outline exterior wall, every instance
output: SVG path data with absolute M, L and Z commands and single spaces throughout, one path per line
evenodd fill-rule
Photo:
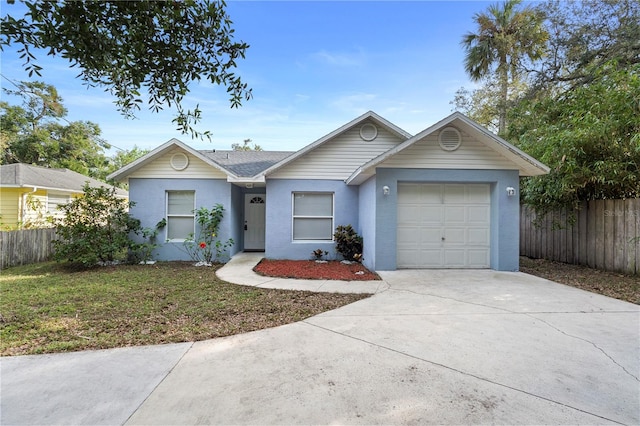
M 368 120 L 357 125 L 331 140 L 328 141 L 270 175 L 269 179 L 310 179 L 345 180 L 360 166 L 404 141 L 391 133 L 373 121 Z M 373 141 L 364 141 L 360 136 L 360 129 L 362 125 L 368 123 L 375 124 L 378 130 L 378 136 Z
M 513 162 L 461 130 L 459 130 L 462 136 L 461 146 L 454 151 L 445 151 L 439 145 L 437 132 L 427 136 L 406 149 L 398 153 L 391 158 L 381 163 L 378 167 L 393 168 L 428 168 L 451 169 L 498 169 L 502 170 L 515 168 Z
M 223 204 L 225 211 L 219 230 L 219 240 L 225 241 L 238 235 L 232 228 L 234 211 L 231 185 L 226 180 L 208 179 L 148 179 L 130 178 L 129 183 L 129 198 L 136 203 L 130 210 L 131 215 L 140 220 L 142 227 L 148 227 L 152 228 L 162 219 L 166 217 L 166 191 L 175 190 L 195 190 L 195 208 L 205 207 L 210 208 L 218 204 Z M 191 260 L 183 248 L 182 242 L 166 242 L 166 228 L 159 231 L 157 238 L 158 247 L 153 254 L 153 258 L 160 260 Z M 235 254 L 239 250 L 237 243 L 231 247 L 229 255 Z M 138 240 L 142 241 L 139 236 Z
M 49 215 L 47 208 L 47 190 L 40 189 L 35 192 L 25 189 L 23 193 L 20 195 L 18 224 L 22 225 L 29 224 L 33 224 L 37 226 L 38 223 L 44 221 L 45 217 Z
M 3 229 L 12 229 L 17 227 L 19 220 L 19 215 L 21 195 L 23 191 L 21 188 L 0 188 L 0 224 Z
M 231 184 L 231 205 L 225 208 L 225 215 L 229 217 L 231 237 L 235 243 L 233 247 L 235 252 L 242 251 L 244 248 L 243 233 L 242 223 L 243 225 L 244 209 L 244 195 L 243 188 Z
M 359 186 L 359 233 L 363 238 L 363 263 L 369 270 L 375 270 L 376 264 L 375 260 L 376 246 L 376 179 L 374 176 Z
M 266 194 L 266 229 L 267 235 L 265 251 L 265 257 L 272 259 L 310 259 L 312 251 L 319 248 L 323 250 L 329 251 L 331 257 L 335 257 L 335 242 L 294 242 L 292 232 L 292 192 L 334 192 L 334 227 L 351 224 L 355 230 L 359 229 L 358 214 L 358 188 L 345 185 L 344 181 L 328 180 L 286 180 L 276 179 L 267 181 Z
M 517 189 L 519 185 L 518 170 L 460 170 L 428 169 L 400 169 L 378 168 L 375 184 L 376 212 L 375 239 L 375 270 L 395 270 L 397 262 L 396 254 L 397 246 L 397 190 L 398 182 L 477 183 L 491 183 L 491 234 L 490 267 L 495 270 L 506 271 L 517 271 L 519 267 L 519 196 L 507 197 L 506 188 L 510 186 Z M 382 189 L 385 185 L 390 187 L 390 195 L 382 195 Z
M 227 175 L 223 172 L 215 168 L 196 157 L 177 147 L 160 156 L 153 161 L 130 174 L 128 179 L 143 178 L 147 178 L 162 179 L 166 178 L 179 179 L 201 179 L 205 178 L 212 179 L 226 179 Z M 179 171 L 172 168 L 170 161 L 172 156 L 177 153 L 185 153 L 189 159 L 189 164 L 185 169 Z
M 43 227 L 46 217 L 51 216 L 48 212 L 47 207 L 47 190 L 41 189 L 34 192 L 31 188 L 0 188 L 0 224 L 3 229 L 17 229 L 25 225 L 33 227 Z M 31 207 L 38 207 L 36 210 Z

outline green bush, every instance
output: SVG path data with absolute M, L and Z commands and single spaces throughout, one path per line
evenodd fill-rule
M 361 262 L 362 260 L 363 244 L 363 240 L 350 225 L 342 226 L 337 226 L 334 236 L 336 243 L 336 251 L 342 255 L 345 260 Z
M 109 189 L 105 187 L 92 188 L 87 183 L 83 188 L 84 195 L 59 208 L 64 212 L 64 217 L 56 223 L 57 238 L 54 242 L 54 258 L 58 261 L 66 260 L 75 267 L 84 268 L 92 267 L 100 262 L 112 262 L 126 259 L 128 252 L 135 244 L 129 237 L 129 232 L 140 232 L 140 222 L 129 215 L 128 210 L 132 203 L 117 197 L 115 188 Z
M 193 260 L 197 262 L 209 265 L 217 261 L 224 261 L 228 256 L 228 249 L 234 244 L 234 240 L 230 238 L 225 242 L 218 240 L 218 233 L 219 227 L 224 215 L 224 208 L 222 204 L 218 204 L 211 209 L 202 207 L 194 211 L 195 216 L 198 227 L 197 233 L 189 235 L 183 244 L 186 251 Z

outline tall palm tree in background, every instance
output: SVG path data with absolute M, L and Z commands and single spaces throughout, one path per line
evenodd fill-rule
M 465 63 L 465 70 L 474 81 L 478 81 L 495 70 L 499 82 L 500 94 L 498 104 L 499 123 L 498 128 L 500 134 L 504 134 L 506 127 L 506 114 L 509 91 L 510 75 L 513 82 L 517 79 L 522 61 L 527 56 L 532 62 L 541 58 L 544 53 L 548 34 L 543 25 L 544 17 L 541 11 L 527 7 L 517 10 L 518 6 L 523 0 L 507 0 L 503 3 L 491 5 L 486 12 L 476 13 L 473 19 L 477 26 L 477 32 L 470 32 L 464 35 L 461 43 L 466 50 Z

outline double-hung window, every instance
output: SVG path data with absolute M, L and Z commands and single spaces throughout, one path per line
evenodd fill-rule
M 70 202 L 71 200 L 69 195 L 63 194 L 58 194 L 49 192 L 47 196 L 47 209 L 48 213 L 54 215 L 58 215 L 62 214 L 60 207 Z
M 183 240 L 195 232 L 195 222 L 194 218 L 195 200 L 195 191 L 167 191 L 167 223 L 166 228 L 168 240 Z
M 334 210 L 333 193 L 309 192 L 293 192 L 293 241 L 333 241 L 333 223 L 334 219 L 333 214 Z

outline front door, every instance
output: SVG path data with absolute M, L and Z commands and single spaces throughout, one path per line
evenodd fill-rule
M 251 251 L 264 251 L 265 247 L 265 204 L 266 198 L 265 194 L 245 194 L 245 211 L 244 234 L 244 249 Z

